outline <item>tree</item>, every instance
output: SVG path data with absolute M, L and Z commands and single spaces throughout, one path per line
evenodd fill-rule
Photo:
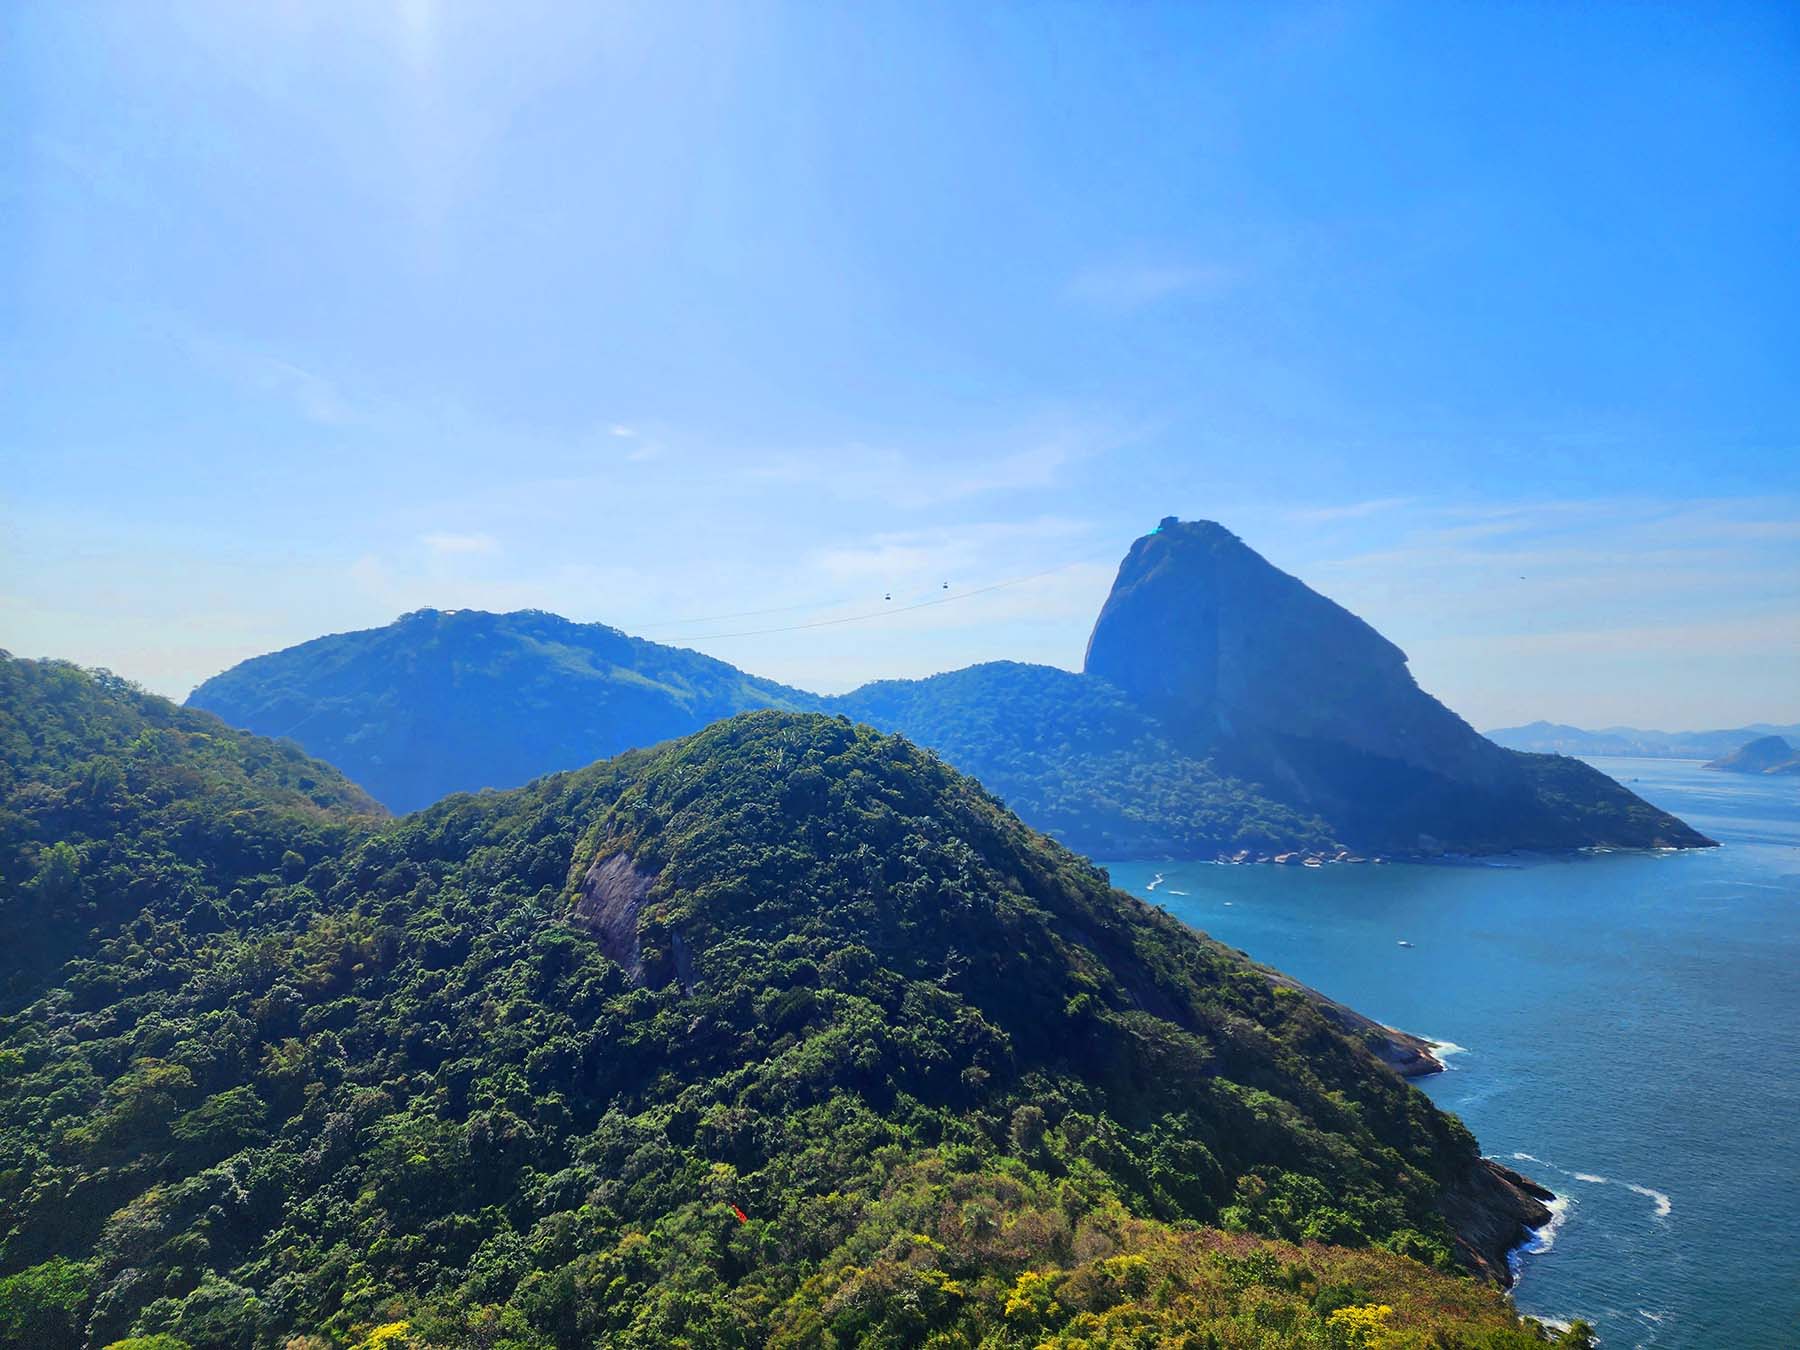
M 94 1270 L 93 1265 L 57 1257 L 0 1281 L 0 1344 L 36 1347 L 45 1350 L 74 1350 L 81 1345 L 86 1310 L 93 1294 Z

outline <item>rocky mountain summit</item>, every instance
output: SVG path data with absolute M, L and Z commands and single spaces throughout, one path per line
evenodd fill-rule
M 1608 844 L 1693 847 L 1705 838 L 1578 761 L 1511 752 L 1491 742 L 1415 683 L 1403 651 L 1355 615 L 1276 568 L 1215 521 L 1182 522 L 1170 517 L 1132 545 L 1089 640 L 1084 671 L 1109 682 L 1153 714 L 1180 747 L 1291 806 L 1314 811 L 1352 846 L 1398 852 L 1492 851 Z M 1563 808 L 1570 797 L 1607 808 L 1578 820 Z
M 1229 754 L 1302 791 L 1317 778 L 1315 747 L 1330 746 L 1483 789 L 1515 786 L 1523 780 L 1515 758 L 1490 742 L 1413 682 L 1404 652 L 1358 617 L 1274 567 L 1217 522 L 1168 519 L 1134 544 L 1123 563 L 1089 640 L 1083 671 L 1109 681 L 1159 717 L 1181 743 L 1203 753 L 1227 746 Z

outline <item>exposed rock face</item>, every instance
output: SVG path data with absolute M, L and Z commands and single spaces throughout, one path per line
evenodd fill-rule
M 1775 775 L 1800 774 L 1800 753 L 1781 735 L 1769 735 L 1751 741 L 1732 753 L 1710 762 L 1705 767 L 1710 769 L 1741 773 Z
M 1513 1283 L 1508 1254 L 1528 1240 L 1531 1232 L 1549 1223 L 1553 1216 L 1546 1202 L 1556 1199 L 1554 1193 L 1509 1168 L 1488 1159 L 1481 1159 L 1442 1193 L 1439 1205 L 1456 1239 L 1460 1254 L 1472 1268 L 1506 1287 Z
M 1168 519 L 1132 545 L 1091 635 L 1083 672 L 1110 682 L 1151 713 L 1187 752 L 1206 756 L 1222 772 L 1258 785 L 1278 800 L 1316 812 L 1352 847 L 1411 853 L 1577 847 L 1591 843 L 1637 846 L 1696 846 L 1709 841 L 1629 794 L 1608 803 L 1606 819 L 1569 810 L 1569 794 L 1584 809 L 1610 780 L 1570 761 L 1549 765 L 1498 747 L 1416 685 L 1401 650 L 1353 614 L 1273 566 L 1219 524 Z
M 1262 967 L 1272 983 L 1294 989 L 1308 996 L 1338 1029 L 1357 1039 L 1379 1059 L 1404 1078 L 1424 1077 L 1443 1071 L 1446 1066 L 1436 1054 L 1432 1042 L 1408 1032 L 1387 1026 L 1271 968 Z
M 642 981 L 644 974 L 638 927 L 638 919 L 655 877 L 642 869 L 623 851 L 597 859 L 586 872 L 574 908 L 574 916 L 597 934 L 603 953 L 623 967 L 634 981 Z
M 1400 649 L 1355 615 L 1268 563 L 1222 526 L 1208 521 L 1185 523 L 1170 518 L 1133 544 L 1089 640 L 1084 669 L 1127 691 L 1172 726 L 1205 743 L 1261 744 L 1278 755 L 1286 743 L 1324 743 L 1391 760 L 1461 783 L 1514 786 L 1520 778 L 1508 755 L 1416 685 Z

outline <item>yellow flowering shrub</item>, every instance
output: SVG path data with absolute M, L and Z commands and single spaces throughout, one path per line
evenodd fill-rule
M 405 1350 L 412 1344 L 410 1334 L 410 1323 L 403 1320 L 384 1324 L 375 1328 L 356 1346 L 354 1350 Z
M 1333 1346 L 1348 1350 L 1365 1350 L 1386 1327 L 1394 1309 L 1388 1305 L 1363 1304 L 1344 1307 L 1333 1312 L 1327 1320 L 1327 1330 Z

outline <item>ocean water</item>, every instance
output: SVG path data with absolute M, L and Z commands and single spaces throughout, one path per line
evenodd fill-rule
M 1108 864 L 1116 885 L 1157 902 L 1185 921 L 1384 1022 L 1451 1045 L 1449 1071 L 1419 1082 L 1437 1103 L 1465 1119 L 1489 1154 L 1538 1179 L 1561 1196 L 1559 1221 L 1518 1257 L 1520 1310 L 1549 1319 L 1589 1318 L 1607 1346 L 1665 1350 L 1800 1347 L 1800 782 L 1708 772 L 1696 761 L 1595 758 L 1593 764 L 1723 843 L 1717 850 L 1456 864 L 1293 867 L 1128 862 Z

